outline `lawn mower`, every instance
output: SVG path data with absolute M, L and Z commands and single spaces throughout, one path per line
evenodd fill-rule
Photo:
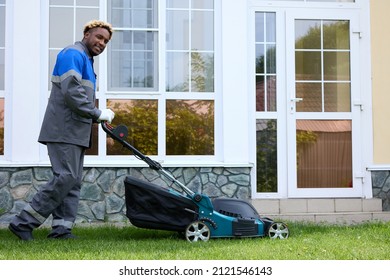
M 106 122 L 101 122 L 102 128 L 109 136 L 120 143 L 131 151 L 135 157 L 145 162 L 151 169 L 155 170 L 165 177 L 172 184 L 164 187 L 127 175 L 124 181 L 125 189 L 126 214 L 132 225 L 141 228 L 161 230 L 176 231 L 184 234 L 185 238 L 190 242 L 207 241 L 211 238 L 252 237 L 263 237 L 268 236 L 272 239 L 284 239 L 289 237 L 289 230 L 286 224 L 282 222 L 274 222 L 271 218 L 261 217 L 253 206 L 244 200 L 229 198 L 217 198 L 211 199 L 206 195 L 194 192 L 178 180 L 159 163 L 146 156 L 126 141 L 128 130 L 124 124 L 114 127 Z

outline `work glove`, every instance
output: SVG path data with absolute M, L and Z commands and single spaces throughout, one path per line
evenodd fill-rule
M 99 122 L 104 121 L 108 121 L 106 122 L 111 123 L 115 116 L 115 113 L 110 109 L 103 109 L 97 121 Z

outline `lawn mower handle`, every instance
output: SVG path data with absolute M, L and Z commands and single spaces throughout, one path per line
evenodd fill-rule
M 179 181 L 170 173 L 162 168 L 161 164 L 151 159 L 143 154 L 125 140 L 128 135 L 128 128 L 124 125 L 119 125 L 116 127 L 114 127 L 105 121 L 101 123 L 102 128 L 110 137 L 119 142 L 125 147 L 132 151 L 135 156 L 143 161 L 148 164 L 151 169 L 158 171 L 173 183 L 177 185 L 186 193 L 190 196 L 194 196 L 195 193 Z
M 125 140 L 128 134 L 128 130 L 126 126 L 122 125 L 120 125 L 116 127 L 115 128 L 108 123 L 106 122 L 101 122 L 101 125 L 103 129 L 110 137 L 119 142 L 124 146 L 132 151 L 134 155 L 138 157 L 146 163 L 148 164 L 151 169 L 156 170 L 161 170 L 162 166 L 157 162 L 151 159 L 143 154 Z

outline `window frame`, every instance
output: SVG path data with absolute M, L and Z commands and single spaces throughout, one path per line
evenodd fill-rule
M 217 125 L 222 123 L 221 96 L 221 70 L 219 66 L 221 59 L 221 42 L 218 41 L 217 30 L 221 30 L 221 0 L 215 0 L 214 13 L 214 92 L 188 93 L 165 92 L 165 82 L 166 76 L 164 70 L 166 66 L 165 56 L 166 50 L 165 40 L 166 28 L 165 24 L 166 20 L 166 10 L 165 1 L 158 1 L 158 14 L 157 18 L 158 24 L 158 44 L 157 59 L 159 76 L 158 79 L 158 88 L 153 90 L 138 89 L 121 91 L 109 89 L 108 82 L 108 73 L 109 75 L 108 62 L 109 57 L 108 46 L 103 54 L 99 55 L 98 89 L 96 92 L 96 96 L 99 101 L 99 109 L 105 109 L 108 100 L 125 99 L 148 99 L 157 100 L 158 104 L 158 154 L 150 157 L 166 164 L 166 166 L 173 166 L 190 164 L 192 166 L 195 161 L 197 166 L 202 166 L 221 165 L 222 151 L 221 143 L 222 125 Z M 165 113 L 166 107 L 166 101 L 175 99 L 196 100 L 214 100 L 214 155 L 166 155 L 165 131 L 166 119 Z M 107 136 L 102 129 L 98 128 L 98 155 L 86 155 L 85 160 L 85 166 L 100 166 L 144 166 L 144 163 L 137 159 L 126 155 L 106 155 L 107 151 L 106 140 Z M 100 19 L 107 20 L 109 11 L 108 10 L 109 5 L 107 0 L 100 0 L 99 11 L 99 15 Z M 47 153 L 45 149 L 41 147 L 40 158 L 44 161 L 48 160 Z M 49 22 L 49 0 L 45 0 L 47 4 L 47 17 L 44 21 Z M 46 103 L 41 106 L 41 120 L 45 111 Z M 50 91 L 46 91 L 45 98 L 48 98 Z M 49 39 L 47 30 L 47 40 L 47 47 Z M 46 70 L 46 77 L 49 76 L 48 70 Z M 45 65 L 49 65 L 47 60 Z
M 123 90 L 125 91 L 110 90 L 108 86 L 108 75 L 104 77 L 104 88 L 99 98 L 101 103 L 107 104 L 107 100 L 124 99 L 129 99 L 133 100 L 142 99 L 158 100 L 158 155 L 149 155 L 154 159 L 160 161 L 172 166 L 190 162 L 198 162 L 202 165 L 208 165 L 219 161 L 221 157 L 221 150 L 219 147 L 221 129 L 217 124 L 221 122 L 220 100 L 221 96 L 220 77 L 220 73 L 217 73 L 218 69 L 217 65 L 221 60 L 217 55 L 220 50 L 221 44 L 217 41 L 216 30 L 221 28 L 219 23 L 221 2 L 220 0 L 214 0 L 214 88 L 214 92 L 170 92 L 166 91 L 166 61 L 165 57 L 166 53 L 166 45 L 165 41 L 166 31 L 166 8 L 165 1 L 159 1 L 158 6 L 158 27 L 156 28 L 158 33 L 158 49 L 157 53 L 158 59 L 158 70 L 159 74 L 158 81 L 158 88 L 154 90 L 132 88 L 135 90 Z M 166 155 L 166 102 L 172 100 L 214 100 L 214 155 Z M 132 164 L 136 164 L 139 160 L 130 158 L 124 155 L 122 156 L 118 155 L 114 156 L 106 155 L 106 147 L 104 139 L 105 135 L 100 130 L 99 139 L 99 150 L 103 154 L 98 157 L 103 157 L 110 162 L 115 162 L 120 163 L 126 161 Z M 104 55 L 108 60 L 109 54 L 107 50 Z M 108 69 L 108 63 L 104 68 L 102 63 L 102 68 Z
M 6 43 L 7 45 L 6 38 L 6 33 L 7 9 L 7 5 L 6 0 L 5 0 L 0 3 L 0 8 L 5 10 L 4 11 L 4 34 L 0 34 L 0 36 L 3 36 L 2 40 L 4 43 L 4 45 L 0 45 L 0 54 L 4 55 L 0 58 L 4 63 L 4 72 L 2 77 L 0 77 L 3 81 L 3 88 L 0 88 L 0 97 L 2 105 L 0 108 L 4 111 L 0 112 L 1 118 L 2 118 L 1 122 L 2 122 L 3 133 L 1 141 L 3 142 L 2 145 L 3 150 L 0 154 L 0 158 L 4 158 L 6 148 L 5 143 L 6 145 L 5 134 L 5 110 L 6 104 L 5 106 L 6 86 L 7 88 L 6 79 Z

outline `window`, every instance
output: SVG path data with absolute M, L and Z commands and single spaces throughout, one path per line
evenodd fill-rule
M 112 99 L 107 101 L 107 107 L 112 108 L 115 112 L 115 123 L 125 125 L 128 129 L 128 134 L 127 141 L 144 154 L 153 155 L 157 155 L 158 151 L 157 135 L 158 129 L 158 105 L 157 100 L 144 100 L 140 99 L 136 100 L 126 99 Z M 121 144 L 112 140 L 111 138 L 107 138 L 107 155 L 117 155 L 132 154 L 132 152 L 123 148 Z
M 5 92 L 4 94 L 5 86 L 5 7 L 6 1 L 4 0 L 0 0 L 0 155 L 4 155 L 4 100 Z
M 195 1 L 184 1 L 172 0 L 167 2 L 166 19 L 166 88 L 167 95 L 166 108 L 166 155 L 214 155 L 214 46 L 214 1 L 199 0 Z M 192 98 L 199 94 L 211 93 L 211 100 Z M 178 93 L 179 98 L 171 99 L 171 93 Z
M 129 0 L 127 1 L 108 1 L 108 19 L 113 25 L 115 32 L 108 51 L 108 68 L 106 104 L 116 112 L 114 124 L 125 123 L 130 129 L 128 141 L 142 152 L 151 155 L 195 156 L 214 155 L 214 5 L 214 1 L 196 0 L 168 0 L 164 3 L 154 0 Z M 119 155 L 128 153 L 107 139 L 107 155 Z M 160 17 L 167 20 L 162 26 L 157 25 Z M 165 45 L 159 44 L 159 40 L 165 40 Z
M 90 20 L 99 18 L 99 0 L 50 0 L 49 38 L 49 90 L 51 86 L 50 80 L 56 59 L 57 54 L 65 47 L 83 38 L 83 26 Z M 98 75 L 98 61 L 96 58 L 95 63 L 95 71 Z
M 109 64 L 108 89 L 120 91 L 133 90 L 157 90 L 158 77 L 157 73 L 158 36 L 158 26 L 157 13 L 158 11 L 157 0 L 130 0 L 126 1 L 108 1 L 108 7 L 110 15 L 109 20 L 115 28 L 115 33 L 110 44 L 109 58 L 108 62 Z
M 256 33 L 255 37 L 256 43 L 256 111 L 267 112 L 276 111 L 276 26 L 275 13 L 267 13 L 257 12 L 255 20 L 256 28 Z
M 49 74 L 51 74 L 57 55 L 64 47 L 82 39 L 83 26 L 87 21 L 105 16 L 100 13 L 99 4 L 106 3 L 107 21 L 113 25 L 114 33 L 111 41 L 102 57 L 100 68 L 104 67 L 103 76 L 98 75 L 98 103 L 101 108 L 112 108 L 116 114 L 113 125 L 125 124 L 130 129 L 128 141 L 145 154 L 160 156 L 170 155 L 175 156 L 215 156 L 215 127 L 214 42 L 214 0 L 168 0 L 164 2 L 155 0 L 115 0 L 109 1 L 49 0 L 50 17 L 49 44 Z M 93 148 L 87 151 L 87 155 L 106 155 L 110 156 L 125 155 L 130 153 L 107 138 L 99 142 L 98 135 L 98 126 L 94 131 L 92 144 Z M 99 59 L 95 58 L 95 70 L 98 74 Z
M 276 82 L 276 14 L 271 12 L 256 12 L 255 17 L 255 47 L 256 57 L 255 66 L 256 112 L 256 148 L 257 182 L 257 192 L 277 192 L 277 120 L 269 114 L 275 113 L 277 104 L 276 99 L 277 95 Z
M 166 46 L 167 50 L 166 58 L 167 64 L 167 69 L 166 90 L 169 92 L 214 92 L 214 22 L 213 1 L 167 1 L 167 42 Z
M 166 118 L 166 143 L 167 155 L 214 155 L 214 104 L 212 101 L 204 100 L 167 100 L 166 105 L 167 109 Z

